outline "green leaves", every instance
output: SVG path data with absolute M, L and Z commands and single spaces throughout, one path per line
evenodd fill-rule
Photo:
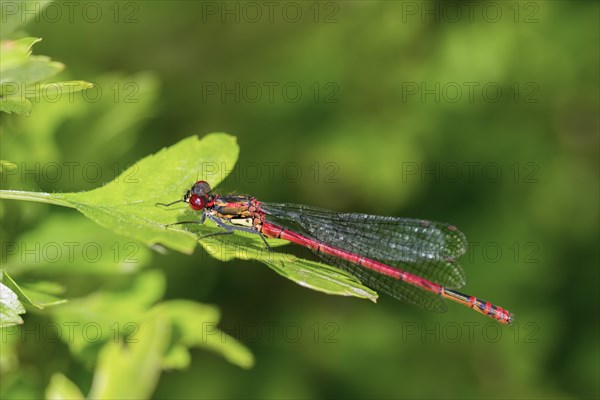
M 190 348 L 201 348 L 214 352 L 241 368 L 252 368 L 254 356 L 241 344 L 218 328 L 220 313 L 216 307 L 183 300 L 161 302 L 166 286 L 164 275 L 159 270 L 139 271 L 151 261 L 150 248 L 161 250 L 168 248 L 190 255 L 198 243 L 212 256 L 225 262 L 235 259 L 260 261 L 281 275 L 303 286 L 329 294 L 360 297 L 375 301 L 377 295 L 348 273 L 318 262 L 299 258 L 279 250 L 287 241 L 268 239 L 273 251 L 267 250 L 260 236 L 237 232 L 231 235 L 202 237 L 223 230 L 212 223 L 169 225 L 177 222 L 200 221 L 200 214 L 181 202 L 169 207 L 155 205 L 181 199 L 183 195 L 200 176 L 214 187 L 233 169 L 239 151 L 234 137 L 221 133 L 214 133 L 201 138 L 192 136 L 139 161 L 106 185 L 86 192 L 50 193 L 4 190 L 0 191 L 0 198 L 47 203 L 77 209 L 89 219 L 68 212 L 47 217 L 34 231 L 21 235 L 20 240 L 24 244 L 61 244 L 74 254 L 69 259 L 31 260 L 18 251 L 20 243 L 5 243 L 6 257 L 3 268 L 21 279 L 19 285 L 5 272 L 1 284 L 0 316 L 3 327 L 21 324 L 25 307 L 41 308 L 53 305 L 43 312 L 62 333 L 58 335 L 74 357 L 87 368 L 95 367 L 93 382 L 88 398 L 150 398 L 163 370 L 187 368 L 191 359 Z M 78 276 L 99 278 L 92 293 L 70 297 L 70 301 L 61 305 L 62 286 L 40 280 L 31 282 L 31 275 L 57 277 L 60 273 L 70 278 Z M 47 398 L 83 398 L 80 389 L 64 375 L 55 374 L 46 390 Z M 98 250 L 93 260 L 79 251 L 89 243 L 94 243 Z M 19 327 L 10 332 L 16 337 Z M 70 229 L 56 230 L 61 225 Z
M 176 218 L 190 221 L 197 220 L 198 216 L 191 213 L 184 214 L 188 209 L 184 204 L 168 209 L 156 205 L 157 202 L 167 203 L 181 198 L 185 192 L 196 180 L 198 176 L 216 167 L 226 170 L 234 165 L 238 152 L 234 137 L 224 134 L 210 134 L 201 140 L 193 136 L 143 159 L 129 168 L 107 185 L 87 192 L 42 194 L 17 191 L 1 191 L 1 198 L 26 199 L 76 208 L 95 222 L 121 235 L 135 239 L 151 247 L 158 244 L 190 255 L 196 246 L 197 238 L 195 234 L 181 229 L 167 229 L 166 224 L 176 222 Z M 225 175 L 218 171 L 207 177 L 213 186 L 218 184 Z
M 229 361 L 243 368 L 251 368 L 254 363 L 254 358 L 248 350 L 232 338 L 216 328 L 220 318 L 219 311 L 215 307 L 180 300 L 161 303 L 149 311 L 136 326 L 136 334 L 122 341 L 110 341 L 101 349 L 89 398 L 149 398 L 158 382 L 158 377 L 163 369 L 179 369 L 187 367 L 190 361 L 189 348 L 195 347 L 208 349 L 222 355 Z M 137 382 L 133 386 L 130 382 Z
M 259 235 L 236 233 L 232 235 L 201 238 L 207 234 L 223 231 L 212 223 L 166 226 L 178 222 L 200 221 L 200 215 L 185 204 L 176 204 L 168 208 L 155 203 L 169 203 L 182 197 L 185 191 L 200 177 L 215 187 L 233 167 L 238 155 L 238 148 L 234 137 L 221 133 L 212 133 L 199 140 L 196 136 L 189 137 L 170 147 L 162 150 L 141 160 L 105 186 L 87 192 L 46 194 L 11 191 L 0 191 L 0 198 L 26 199 L 68 206 L 77 209 L 92 220 L 119 235 L 131 238 L 159 250 L 165 247 L 190 255 L 198 242 L 214 257 L 224 261 L 233 259 L 256 260 L 264 263 L 281 275 L 301 285 L 324 293 L 365 298 L 375 301 L 377 297 L 376 293 L 364 286 L 353 276 L 346 272 L 318 262 L 301 259 L 284 253 L 267 251 Z M 270 239 L 271 247 L 278 247 L 288 242 Z
M 25 309 L 21 302 L 19 301 L 18 296 L 11 288 L 4 283 L 4 280 L 8 278 L 6 274 L 1 274 L 2 278 L 0 282 L 0 328 L 4 328 L 24 323 L 20 315 L 25 313 Z
M 55 291 L 57 287 L 46 282 L 38 282 L 34 285 L 19 285 L 2 269 L 0 272 L 0 328 L 22 324 L 24 322 L 19 315 L 25 313 L 25 309 L 24 305 L 27 305 L 42 309 L 48 306 L 62 303 L 64 300 L 58 298 L 49 292 Z
M 79 210 L 89 218 L 121 235 L 133 238 L 151 246 L 159 244 L 190 255 L 197 243 L 197 236 L 182 229 L 168 229 L 165 225 L 175 222 L 174 217 L 190 221 L 198 220 L 198 216 L 192 213 L 184 214 L 177 210 L 188 209 L 183 204 L 172 209 L 156 206 L 157 202 L 167 203 L 181 198 L 186 190 L 194 183 L 199 175 L 204 176 L 206 170 L 218 166 L 225 169 L 233 167 L 238 154 L 237 146 L 233 137 L 223 134 L 210 134 L 201 140 L 193 136 L 143 159 L 131 167 L 112 182 L 100 188 L 87 192 L 52 195 L 57 199 L 68 203 Z M 217 173 L 207 178 L 214 186 L 222 180 L 225 174 Z
M 157 271 L 151 271 L 140 274 L 128 285 L 109 291 L 89 295 L 52 309 L 51 313 L 57 326 L 70 328 L 69 333 L 61 336 L 73 354 L 90 367 L 95 364 L 94 378 L 88 398 L 150 398 L 163 370 L 188 368 L 191 359 L 189 348 L 202 348 L 219 354 L 230 362 L 243 368 L 251 368 L 254 364 L 254 357 L 245 347 L 217 327 L 220 320 L 220 312 L 216 307 L 183 300 L 175 300 L 158 303 L 165 289 L 165 278 Z M 78 391 L 75 385 L 62 375 L 55 375 L 46 391 L 48 397 L 62 398 L 74 396 Z
M 251 368 L 254 363 L 254 357 L 249 351 L 232 337 L 221 331 L 217 326 L 220 320 L 220 313 L 217 307 L 180 300 L 161 303 L 152 311 L 159 315 L 168 316 L 175 328 L 174 336 L 178 338 L 180 345 L 171 347 L 163 367 L 168 368 L 185 368 L 189 363 L 189 357 L 186 347 L 196 347 L 205 348 L 223 356 L 230 362 L 243 368 Z
M 62 400 L 64 399 L 77 400 L 81 399 L 82 400 L 85 398 L 77 386 L 71 381 L 62 374 L 56 372 L 52 377 L 48 386 L 45 393 L 45 398 L 49 400 Z
M 290 254 L 266 249 L 262 240 L 256 235 L 235 232 L 235 235 L 219 236 L 202 239 L 200 243 L 208 254 L 223 261 L 228 261 L 235 258 L 247 260 L 256 260 L 265 264 L 282 276 L 310 289 L 333 295 L 351 296 L 368 299 L 375 302 L 378 296 L 372 289 L 362 285 L 357 278 L 343 270 L 315 261 L 303 259 Z M 271 247 L 276 248 L 288 243 L 287 241 L 275 239 L 268 239 Z
M 31 48 L 34 44 L 39 42 L 42 38 L 26 37 L 16 40 L 4 40 L 0 42 L 0 111 L 25 115 L 29 115 L 32 107 L 31 99 L 51 101 L 55 101 L 64 96 L 71 96 L 76 92 L 93 87 L 91 83 L 83 81 L 68 81 L 48 83 L 41 82 L 55 75 L 64 70 L 64 64 L 53 61 L 46 56 L 31 56 Z

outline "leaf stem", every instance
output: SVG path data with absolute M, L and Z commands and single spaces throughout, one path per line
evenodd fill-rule
M 57 197 L 57 194 L 53 194 L 42 192 L 33 192 L 13 190 L 0 190 L 0 199 L 22 200 L 29 201 L 38 202 L 63 206 L 71 208 L 75 208 L 72 204 Z

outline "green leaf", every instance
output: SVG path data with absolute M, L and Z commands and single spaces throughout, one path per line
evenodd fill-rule
M 60 304 L 66 301 L 53 295 L 62 291 L 62 287 L 56 283 L 50 282 L 37 281 L 31 284 L 17 284 L 7 272 L 7 269 L 1 269 L 1 281 L 14 293 L 23 304 L 30 305 L 40 309 L 50 306 Z M 8 252 L 13 249 L 9 246 L 13 243 L 2 243 L 3 249 Z
M 254 365 L 254 358 L 251 352 L 234 338 L 226 334 L 217 328 L 220 317 L 220 312 L 216 307 L 182 300 L 174 300 L 158 304 L 151 312 L 169 316 L 173 325 L 174 344 L 165 357 L 164 368 L 183 368 L 188 366 L 190 357 L 187 351 L 187 347 L 197 347 L 209 349 L 221 355 L 231 363 L 247 369 Z
M 39 193 L 12 191 L 0 191 L 0 198 L 25 199 L 68 206 L 76 208 L 89 218 L 121 235 L 135 239 L 149 246 L 160 245 L 188 254 L 192 253 L 197 243 L 196 235 L 182 229 L 175 229 L 165 226 L 178 220 L 197 220 L 199 216 L 188 213 L 189 208 L 184 205 L 167 208 L 156 206 L 157 202 L 167 203 L 180 198 L 199 176 L 209 181 L 214 188 L 233 167 L 238 155 L 238 148 L 234 137 L 220 132 L 206 136 L 200 140 L 195 136 L 189 137 L 172 146 L 145 158 L 132 166 L 107 185 L 91 191 L 75 193 Z
M 31 111 L 32 106 L 31 102 L 27 99 L 20 96 L 9 96 L 7 97 L 2 97 L 0 100 L 0 111 L 8 113 L 14 113 L 22 115 L 29 116 Z
M 354 276 L 347 272 L 322 263 L 290 256 L 289 254 L 284 254 L 269 260 L 262 260 L 267 265 L 281 275 L 297 283 L 302 286 L 328 294 L 358 297 L 368 299 L 376 303 L 378 296 L 376 292 L 365 286 Z M 290 257 L 293 257 L 293 261 L 289 261 Z
M 0 41 L 0 73 L 4 74 L 4 71 L 13 68 L 26 62 L 31 53 L 31 47 L 42 40 L 41 38 L 30 37 L 26 37 L 16 40 L 4 40 Z M 3 80 L 0 80 L 1 83 Z M 4 79 L 4 77 L 0 78 Z
M 216 186 L 233 167 L 238 155 L 238 148 L 233 137 L 221 133 L 209 134 L 201 140 L 194 136 L 141 160 L 112 182 L 100 188 L 88 192 L 53 194 L 10 191 L 0 191 L 0 197 L 41 201 L 74 207 L 99 224 L 123 236 L 133 238 L 150 246 L 161 245 L 190 255 L 200 238 L 208 234 L 223 231 L 212 223 L 189 225 L 185 227 L 166 227 L 174 222 L 199 221 L 199 215 L 184 204 L 176 205 L 171 208 L 157 207 L 156 202 L 167 203 L 180 198 L 199 176 L 209 181 L 212 187 Z M 236 232 L 226 237 L 202 238 L 199 243 L 215 258 L 225 261 L 235 258 L 261 261 L 281 275 L 303 286 L 329 294 L 360 297 L 375 301 L 378 294 L 363 285 L 351 274 L 319 262 L 301 259 L 287 254 L 267 251 L 260 236 Z M 287 243 L 287 241 L 270 239 L 271 247 L 276 247 Z M 208 175 L 203 171 L 217 171 Z
M 183 368 L 188 366 L 190 358 L 187 348 L 196 347 L 209 349 L 222 355 L 229 361 L 244 368 L 250 368 L 254 362 L 252 354 L 241 344 L 216 328 L 220 313 L 216 307 L 185 301 L 169 301 L 156 306 L 147 313 L 139 325 L 138 335 L 124 342 L 110 342 L 101 350 L 91 391 L 88 397 L 93 398 L 148 398 L 154 390 L 161 370 L 169 368 Z M 130 382 L 137 382 L 132 386 Z
M 84 214 L 98 223 L 122 235 L 134 238 L 150 246 L 158 244 L 189 254 L 194 250 L 198 238 L 193 234 L 184 230 L 167 228 L 166 225 L 175 222 L 177 218 L 197 221 L 198 215 L 186 216 L 180 212 L 182 208 L 188 211 L 188 207 L 168 209 L 157 206 L 157 202 L 167 203 L 182 197 L 185 190 L 191 186 L 199 175 L 215 186 L 224 178 L 225 172 L 208 176 L 202 172 L 215 166 L 223 167 L 223 171 L 229 171 L 237 160 L 238 148 L 234 138 L 225 134 L 209 134 L 201 140 L 193 136 L 142 160 L 127 170 L 111 183 L 89 192 L 63 194 L 58 196 L 73 205 Z
M 207 348 L 222 355 L 231 362 L 245 368 L 252 367 L 254 360 L 252 354 L 242 345 L 216 328 L 220 314 L 217 308 L 188 301 L 175 300 L 159 304 L 147 312 L 139 325 L 138 333 L 135 338 L 120 342 L 110 342 L 104 346 L 99 355 L 89 398 L 149 398 L 154 390 L 162 370 L 168 368 L 182 368 L 188 366 L 190 357 L 187 348 L 192 347 Z
M 70 380 L 62 374 L 56 372 L 51 378 L 49 384 L 46 389 L 45 394 L 45 398 L 48 400 L 76 400 L 80 399 L 82 400 L 85 398 L 77 386 Z
M 72 299 L 67 303 L 48 309 L 55 322 L 61 326 L 70 328 L 69 334 L 61 337 L 75 355 L 88 364 L 92 364 L 95 357 L 95 348 L 109 339 L 114 341 L 122 336 L 127 336 L 131 340 L 136 340 L 141 332 L 138 325 L 147 311 L 162 298 L 166 286 L 163 274 L 158 271 L 149 271 L 136 275 L 135 279 L 128 282 L 124 285 L 105 289 L 77 299 Z
M 121 399 L 125 398 L 146 399 L 150 397 L 154 390 L 162 369 L 162 358 L 168 347 L 171 337 L 170 322 L 168 318 L 162 318 L 156 316 L 146 319 L 140 326 L 138 341 L 133 343 L 111 342 L 105 345 L 99 355 L 93 382 L 88 398 L 97 399 Z
M 9 113 L 28 115 L 31 109 L 31 97 L 37 101 L 41 99 L 55 99 L 64 92 L 70 96 L 74 92 L 92 87 L 90 83 L 80 81 L 39 84 L 43 81 L 59 73 L 65 68 L 64 64 L 54 61 L 45 56 L 31 56 L 31 47 L 42 39 L 28 37 L 17 40 L 3 40 L 0 44 L 0 110 Z
M 21 286 L 23 294 L 23 300 L 26 304 L 31 305 L 39 309 L 43 309 L 49 306 L 54 306 L 65 302 L 68 300 L 60 298 L 49 293 L 44 290 L 44 286 L 51 284 L 51 282 L 42 282 L 44 281 L 30 284 L 22 284 Z M 40 291 L 37 287 L 43 287 Z
M 20 324 L 23 324 L 23 319 L 18 315 L 26 313 L 26 311 L 22 303 L 19 301 L 18 296 L 9 286 L 16 286 L 7 274 L 3 273 L 2 272 L 0 282 L 0 328 L 4 328 Z M 8 282 L 8 285 L 4 284 Z
M 16 93 L 25 88 L 24 84 L 41 81 L 55 75 L 64 69 L 64 64 L 52 61 L 49 57 L 43 56 L 31 56 L 31 48 L 34 44 L 40 42 L 41 38 L 28 37 L 17 40 L 7 40 L 0 42 L 0 54 L 2 58 L 0 61 L 0 96 L 8 95 L 7 91 L 16 91 Z
M 25 63 L 9 68 L 2 68 L 2 78 L 0 78 L 0 95 L 12 94 L 18 94 L 25 89 L 27 84 L 39 82 L 55 75 L 62 71 L 66 66 L 61 63 L 53 61 L 48 57 L 42 56 L 30 56 Z M 33 95 L 26 92 L 25 96 L 29 97 Z
M 59 304 L 66 301 L 56 297 L 33 286 L 21 285 L 17 285 L 15 281 L 4 271 L 3 274 L 3 282 L 17 295 L 20 302 L 41 309 L 45 308 L 46 306 Z M 38 282 L 38 287 L 43 287 L 43 283 Z
M 66 81 L 46 83 L 37 83 L 34 85 L 27 86 L 27 93 L 31 93 L 40 96 L 44 96 L 51 99 L 56 99 L 63 96 L 68 97 L 72 94 L 84 90 L 95 87 L 92 83 L 75 79 L 74 81 Z
M 258 236 L 245 233 L 236 233 L 236 235 L 229 235 L 225 238 L 219 237 L 211 237 L 203 239 L 199 242 L 210 255 L 223 261 L 228 261 L 232 259 L 257 260 L 264 263 L 276 272 L 284 277 L 293 281 L 302 286 L 328 294 L 359 297 L 376 302 L 378 296 L 376 292 L 365 286 L 353 275 L 345 271 L 320 262 L 299 258 L 290 254 L 267 250 L 263 242 Z M 280 246 L 288 243 L 288 241 L 269 239 L 270 247 Z

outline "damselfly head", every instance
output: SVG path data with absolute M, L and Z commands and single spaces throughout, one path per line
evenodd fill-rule
M 206 196 L 199 196 L 195 194 L 192 194 L 189 199 L 188 201 L 190 206 L 193 210 L 199 211 L 205 208 L 207 204 L 207 200 Z
M 184 197 L 184 201 L 189 203 L 190 207 L 194 210 L 198 211 L 203 209 L 207 206 L 208 200 L 209 195 L 212 190 L 209 184 L 205 181 L 197 181 L 192 187 L 191 189 L 187 191 Z
M 182 199 L 174 201 L 170 203 L 157 203 L 155 204 L 167 207 L 179 203 L 189 203 L 191 208 L 195 210 L 201 210 L 205 208 L 209 202 L 211 200 L 216 196 L 209 196 L 212 190 L 209 184 L 205 181 L 197 181 L 190 190 L 187 190 Z
M 208 195 L 212 190 L 209 184 L 205 181 L 199 180 L 201 181 L 197 181 L 192 187 L 191 190 L 191 194 L 194 194 L 202 197 Z

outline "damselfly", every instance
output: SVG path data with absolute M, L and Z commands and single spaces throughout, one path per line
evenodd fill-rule
M 200 221 L 182 223 L 203 223 L 207 218 L 223 229 L 223 233 L 242 231 L 260 235 L 268 249 L 266 238 L 279 238 L 295 243 L 311 250 L 327 263 L 350 272 L 365 285 L 404 301 L 437 311 L 445 311 L 446 307 L 443 298 L 465 305 L 502 323 L 511 324 L 512 316 L 508 311 L 474 296 L 466 295 L 452 289 L 462 287 L 465 282 L 464 272 L 456 260 L 466 252 L 467 244 L 465 236 L 453 225 L 423 220 L 350 213 L 341 213 L 303 205 L 259 202 L 255 197 L 235 195 L 220 196 L 214 193 L 207 181 L 198 181 L 185 193 L 184 198 L 168 204 L 156 203 L 166 207 L 180 202 L 188 203 L 191 208 L 202 213 Z

